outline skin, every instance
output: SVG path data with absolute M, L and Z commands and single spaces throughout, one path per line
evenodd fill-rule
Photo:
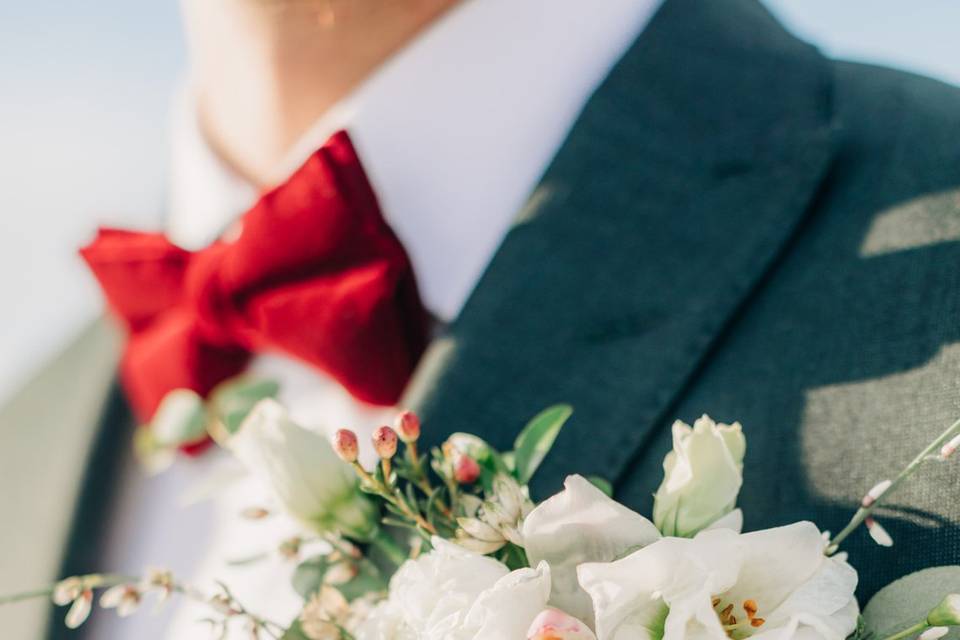
M 375 70 L 459 0 L 182 0 L 182 11 L 188 44 L 200 126 L 212 147 L 241 176 L 258 186 L 268 186 L 284 178 L 277 171 L 287 151 L 320 116 L 354 89 Z

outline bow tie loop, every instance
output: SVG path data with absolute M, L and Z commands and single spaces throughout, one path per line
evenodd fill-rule
M 104 229 L 81 253 L 102 286 L 111 309 L 124 320 L 130 334 L 121 365 L 122 380 L 138 417 L 148 420 L 165 394 L 176 388 L 189 388 L 205 395 L 219 382 L 240 372 L 254 352 L 279 352 L 312 365 L 337 379 L 360 401 L 387 406 L 397 401 L 427 341 L 428 316 L 421 303 L 411 264 L 404 249 L 382 216 L 375 197 L 346 133 L 336 134 L 284 184 L 267 193 L 239 221 L 238 233 L 192 254 L 168 241 L 163 235 Z

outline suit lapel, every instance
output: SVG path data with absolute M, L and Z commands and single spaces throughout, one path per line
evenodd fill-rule
M 755 1 L 667 0 L 646 30 L 594 94 L 456 322 L 427 354 L 412 389 L 433 438 L 459 429 L 480 433 L 498 447 L 508 447 L 524 419 L 552 402 L 571 402 L 577 412 L 533 485 L 537 493 L 556 489 L 564 474 L 574 471 L 617 479 L 668 412 L 729 325 L 772 268 L 802 221 L 833 156 L 829 65 L 815 50 L 788 35 Z

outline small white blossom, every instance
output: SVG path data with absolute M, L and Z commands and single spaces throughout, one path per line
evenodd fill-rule
M 75 629 L 82 625 L 88 618 L 92 609 L 92 605 L 94 596 L 92 589 L 89 588 L 82 591 L 80 595 L 74 600 L 65 618 L 65 626 L 71 629 Z
M 532 510 L 534 506 L 525 489 L 512 477 L 505 474 L 499 474 L 493 481 L 492 491 L 487 500 L 478 506 L 474 505 L 468 500 L 462 501 L 467 508 L 475 511 L 472 517 L 462 517 L 457 520 L 460 527 L 456 535 L 456 542 L 472 551 L 483 554 L 492 553 L 502 548 L 509 542 L 519 546 L 524 546 L 522 531 L 524 519 Z
M 69 577 L 57 583 L 54 588 L 52 595 L 52 599 L 53 603 L 59 606 L 65 606 L 70 604 L 80 596 L 84 589 L 83 580 L 79 577 Z
M 99 603 L 102 608 L 107 609 L 116 609 L 118 617 L 126 617 L 134 613 L 139 606 L 142 598 L 140 590 L 136 587 L 132 585 L 125 584 L 114 586 L 108 589 L 101 595 Z

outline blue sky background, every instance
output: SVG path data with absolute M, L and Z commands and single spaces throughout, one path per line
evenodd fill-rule
M 165 180 L 167 114 L 169 97 L 186 63 L 175 0 L 98 0 L 89 4 L 62 0 L 14 0 L 0 3 L 0 268 L 0 299 L 8 301 L 0 318 L 0 401 L 68 340 L 99 310 L 100 302 L 93 284 L 74 253 L 98 223 L 152 227 L 159 223 Z M 960 0 L 764 0 L 767 5 L 797 33 L 819 46 L 830 55 L 900 67 L 960 84 Z

